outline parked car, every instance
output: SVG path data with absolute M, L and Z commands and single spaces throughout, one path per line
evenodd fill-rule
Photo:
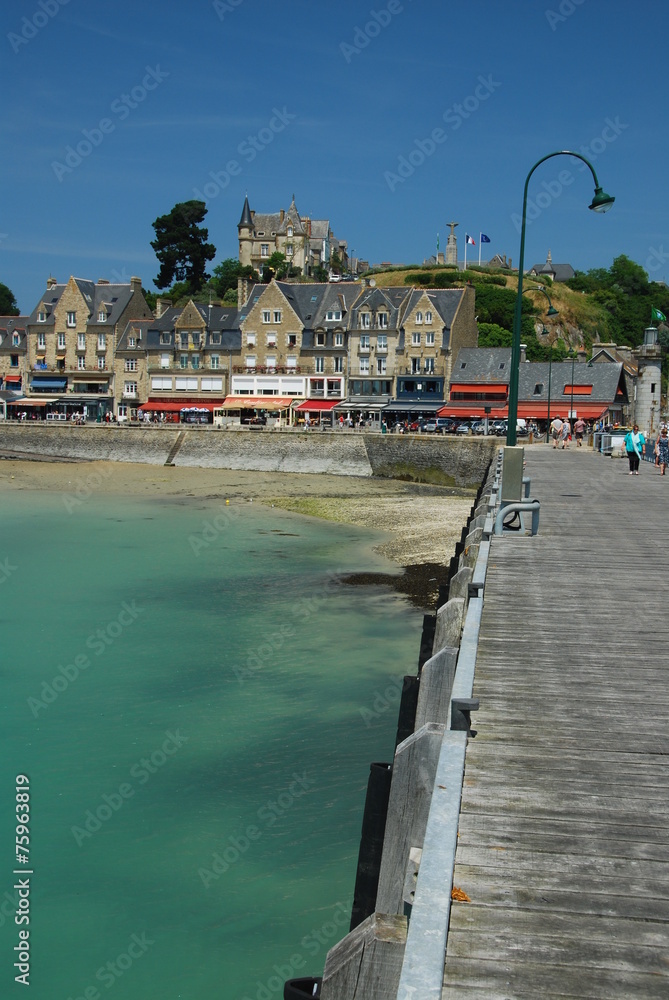
M 498 436 L 506 436 L 507 432 L 507 421 L 503 420 L 495 423 L 493 433 Z
M 424 418 L 421 417 L 414 421 L 409 424 L 409 430 L 412 432 L 420 432 L 423 428 L 425 423 Z
M 428 421 L 423 424 L 423 431 L 427 433 L 439 433 L 444 434 L 449 433 L 454 421 L 450 418 L 435 418 L 429 421 Z
M 468 435 L 472 433 L 472 429 L 469 423 L 465 422 L 461 422 L 463 423 L 458 424 L 456 431 L 457 435 Z
M 485 435 L 485 421 L 478 421 L 473 423 L 471 429 L 472 433 L 476 435 Z

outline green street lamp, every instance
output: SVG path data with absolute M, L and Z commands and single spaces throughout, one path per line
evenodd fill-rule
M 537 167 L 550 158 L 561 155 L 568 155 L 579 159 L 587 165 L 591 172 L 595 186 L 595 192 L 589 209 L 599 213 L 607 212 L 613 205 L 615 198 L 605 193 L 600 186 L 595 170 L 589 160 L 580 154 L 569 150 L 560 150 L 541 158 L 531 169 L 526 178 L 523 200 L 520 251 L 518 267 L 518 288 L 514 316 L 508 410 L 507 435 L 506 442 L 507 446 L 515 446 L 517 438 L 517 421 L 522 305 L 523 276 L 525 245 L 526 215 L 528 188 L 531 177 Z

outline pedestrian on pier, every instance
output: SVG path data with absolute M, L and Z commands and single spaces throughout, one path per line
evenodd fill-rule
M 669 433 L 666 427 L 661 430 L 656 443 L 656 448 L 658 461 L 661 471 L 661 475 L 665 475 L 666 467 L 669 462 Z
M 581 447 L 584 434 L 586 429 L 586 425 L 582 418 L 578 418 L 574 425 L 574 429 L 577 445 L 579 447 Z
M 553 442 L 553 448 L 557 450 L 558 442 L 561 439 L 563 423 L 558 414 L 551 423 L 551 435 Z
M 624 441 L 624 446 L 629 462 L 629 475 L 639 475 L 639 463 L 645 441 L 645 437 L 639 430 L 638 424 L 634 424 L 632 431 L 628 432 Z
M 568 419 L 565 419 L 562 425 L 562 448 L 564 449 L 569 446 L 569 443 L 571 435 L 571 427 Z

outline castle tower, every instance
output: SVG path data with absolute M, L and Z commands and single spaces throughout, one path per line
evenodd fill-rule
M 238 225 L 239 247 L 239 260 L 242 265 L 252 265 L 253 232 L 254 228 L 253 217 L 249 204 L 247 195 L 246 194 L 242 214 Z

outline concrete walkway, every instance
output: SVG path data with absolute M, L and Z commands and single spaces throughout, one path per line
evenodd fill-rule
M 540 531 L 536 538 L 495 537 L 489 562 L 474 690 L 482 705 L 472 721 L 479 735 L 468 743 L 454 883 L 471 901 L 453 903 L 445 965 L 444 1000 L 510 1000 L 514 998 L 668 998 L 669 990 L 669 593 L 667 578 L 669 477 L 643 462 L 639 476 L 629 476 L 627 461 L 600 456 L 585 448 L 557 452 L 544 444 L 526 448 L 526 472 L 541 503 Z

